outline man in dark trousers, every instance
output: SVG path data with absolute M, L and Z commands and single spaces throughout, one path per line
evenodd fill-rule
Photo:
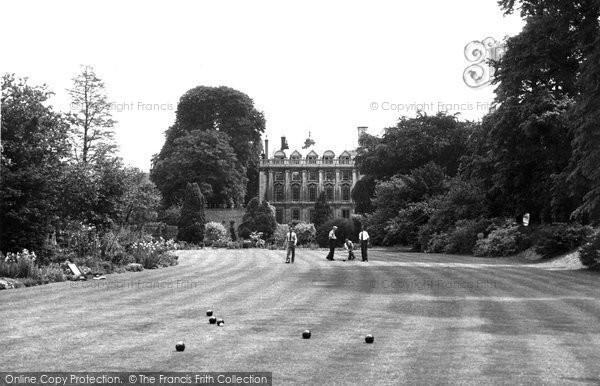
M 293 230 L 293 224 L 289 224 L 289 231 L 286 235 L 287 253 L 286 259 L 286 263 L 290 263 L 290 254 L 291 256 L 291 263 L 294 263 L 295 253 L 295 247 L 297 243 L 297 236 L 295 232 Z
M 368 262 L 368 258 L 367 254 L 369 235 L 365 229 L 364 230 L 364 226 L 361 226 L 361 231 L 359 234 L 359 240 L 361 248 L 361 254 L 363 263 L 364 262 Z
M 337 226 L 333 226 L 332 230 L 329 233 L 329 245 L 330 249 L 329 253 L 326 258 L 328 260 L 333 261 L 334 259 L 335 246 L 337 238 L 335 234 L 336 229 L 337 231 Z

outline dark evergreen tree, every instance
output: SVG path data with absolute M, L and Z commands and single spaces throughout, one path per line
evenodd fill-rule
M 262 232 L 265 240 L 272 236 L 277 226 L 275 218 L 275 208 L 266 201 L 261 202 L 256 196 L 250 200 L 246 208 L 246 212 L 242 218 L 242 222 L 238 228 L 238 235 L 243 238 L 248 238 L 251 232 Z
M 314 223 L 315 229 L 329 220 L 332 219 L 333 215 L 332 210 L 326 198 L 325 192 L 321 192 L 315 204 L 314 209 Z
M 233 242 L 237 241 L 238 238 L 237 233 L 235 227 L 235 222 L 234 220 L 230 220 L 230 226 L 229 230 L 230 234 L 230 237 Z
M 205 203 L 204 198 L 197 183 L 187 183 L 185 195 L 178 226 L 178 240 L 184 241 L 196 244 L 203 242 L 204 236 L 205 219 L 204 210 Z

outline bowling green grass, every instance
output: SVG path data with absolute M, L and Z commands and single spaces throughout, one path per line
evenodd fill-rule
M 325 261 L 325 251 L 298 251 L 296 264 L 284 264 L 284 252 L 263 250 L 217 250 L 181 251 L 179 266 L 158 270 L 108 275 L 106 281 L 68 282 L 0 292 L 0 371 L 272 371 L 274 384 L 509 384 L 598 384 L 600 380 L 600 290 L 597 273 L 560 269 L 560 265 L 528 265 L 510 260 L 409 253 L 383 249 L 371 251 L 370 263 Z M 207 308 L 226 321 L 224 328 L 208 324 Z M 182 339 L 187 346 L 184 352 L 175 352 L 175 343 Z M 311 329 L 313 338 L 304 341 L 301 336 L 303 330 Z M 374 345 L 364 343 L 365 334 L 375 335 Z

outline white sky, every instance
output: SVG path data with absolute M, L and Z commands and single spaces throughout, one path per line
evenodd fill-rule
M 115 129 L 122 156 L 128 164 L 149 170 L 151 156 L 159 151 L 164 141 L 163 132 L 173 123 L 178 99 L 189 89 L 199 85 L 232 87 L 248 94 L 266 117 L 270 144 L 278 144 L 280 136 L 287 135 L 290 148 L 300 148 L 310 129 L 318 147 L 351 148 L 356 145 L 357 126 L 368 126 L 370 134 L 379 134 L 384 127 L 394 125 L 400 115 L 414 116 L 414 104 L 421 104 L 425 112 L 435 115 L 441 104 L 464 105 L 451 108 L 452 114 L 460 110 L 462 118 L 480 120 L 493 97 L 493 88 L 471 89 L 462 80 L 463 71 L 469 64 L 464 56 L 464 46 L 471 41 L 492 37 L 498 39 L 518 33 L 524 24 L 517 16 L 504 17 L 495 0 L 347 1 L 102 1 L 18 1 L 2 3 L 0 29 L 3 37 L 0 71 L 28 77 L 33 84 L 47 83 L 56 94 L 52 101 L 57 110 L 67 111 L 70 105 L 66 91 L 82 63 L 92 65 L 106 84 L 108 97 L 126 111 L 113 112 L 118 123 Z M 411 111 L 391 110 L 392 103 Z M 163 105 L 148 109 L 145 105 Z M 373 101 L 380 107 L 371 109 Z

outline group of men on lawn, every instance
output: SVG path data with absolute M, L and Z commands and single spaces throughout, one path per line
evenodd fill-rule
M 289 230 L 286 236 L 287 254 L 286 259 L 286 263 L 294 263 L 295 255 L 295 248 L 297 244 L 297 236 L 293 228 L 293 224 L 289 224 Z M 369 235 L 362 225 L 358 238 L 360 243 L 362 262 L 368 262 L 368 258 L 367 254 Z M 336 246 L 337 238 L 336 234 L 337 226 L 333 226 L 328 236 L 330 249 L 329 253 L 326 257 L 327 260 L 332 261 L 334 260 L 335 246 Z M 355 259 L 354 251 L 354 244 L 347 238 L 344 243 L 344 247 L 348 253 L 348 260 L 350 261 Z

